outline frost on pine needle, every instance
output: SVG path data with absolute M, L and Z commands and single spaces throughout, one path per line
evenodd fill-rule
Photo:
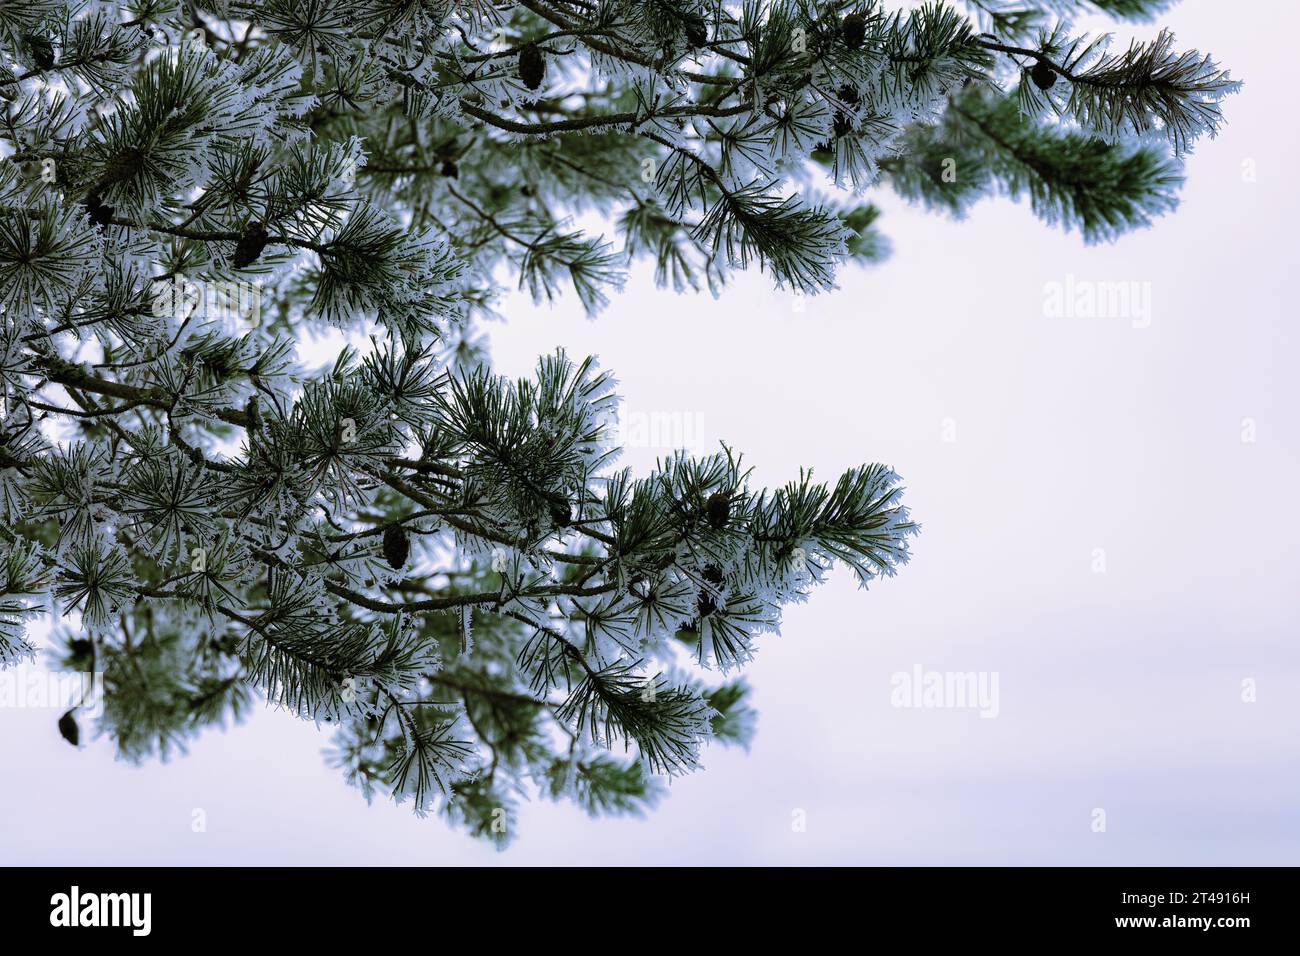
M 1112 142 L 1130 138 L 1150 142 L 1154 137 L 1165 140 L 1177 156 L 1189 151 L 1198 138 L 1206 133 L 1213 139 L 1222 121 L 1221 100 L 1240 89 L 1241 83 L 1230 78 L 1210 57 L 1193 50 L 1180 52 L 1174 49 L 1175 36 L 1166 29 L 1148 43 L 1133 42 L 1121 52 L 1111 52 L 1112 37 L 1104 35 L 1090 40 L 1085 34 L 1072 39 L 1058 31 L 1042 36 L 1040 46 L 1057 64 L 1046 68 L 1070 81 L 1060 84 L 1020 83 L 1021 108 L 1035 116 L 1047 108 Z
M 566 298 L 593 315 L 609 304 L 637 263 L 651 262 L 658 285 L 719 295 L 736 269 L 755 268 L 800 294 L 831 290 L 846 267 L 888 255 L 879 207 L 864 193 L 884 188 L 957 216 L 986 195 L 1023 196 L 1040 219 L 1108 241 L 1173 209 L 1182 172 L 1177 156 L 1222 124 L 1221 101 L 1238 86 L 1208 56 L 1179 52 L 1167 31 L 1118 53 L 1071 31 L 1072 2 L 950 4 L 653 2 L 366 5 L 264 0 L 188 6 L 33 0 L 0 7 L 0 667 L 31 657 L 30 620 L 51 618 L 65 667 L 105 673 L 103 718 L 68 715 L 78 734 L 99 731 L 130 761 L 175 754 L 193 734 L 241 718 L 257 699 L 334 729 L 333 762 L 368 795 L 385 792 L 504 847 L 528 794 L 573 801 L 592 814 L 644 812 L 663 796 L 662 778 L 696 769 L 709 742 L 747 744 L 755 724 L 748 688 L 734 675 L 780 627 L 782 612 L 843 566 L 864 586 L 899 570 L 916 532 L 892 469 L 867 463 L 824 483 L 803 470 L 784 487 L 755 488 L 737 453 L 670 454 L 647 471 L 618 470 L 615 379 L 593 361 L 556 351 L 513 380 L 494 373 L 482 331 L 515 287 L 540 304 Z M 337 360 L 309 368 L 297 353 L 304 339 L 333 331 L 348 338 Z M 1103 4 L 1125 19 L 1159 10 L 1158 0 Z

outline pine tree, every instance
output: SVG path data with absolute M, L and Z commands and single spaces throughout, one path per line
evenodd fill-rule
M 171 752 L 198 730 L 241 716 L 257 697 L 336 728 L 335 760 L 366 795 L 386 791 L 502 844 L 517 800 L 530 794 L 573 800 L 592 814 L 640 812 L 661 797 L 660 779 L 696 768 L 703 742 L 746 743 L 753 725 L 746 684 L 729 674 L 838 561 L 864 585 L 904 564 L 914 532 L 893 470 L 865 464 L 824 485 L 806 472 L 774 492 L 753 488 L 739 454 L 673 455 L 642 477 L 612 467 L 613 380 L 592 362 L 554 353 L 517 382 L 494 375 L 474 333 L 509 274 L 540 303 L 570 290 L 589 313 L 601 309 L 635 259 L 652 260 L 661 286 L 717 292 L 733 270 L 755 265 L 783 287 L 811 294 L 831 288 L 844 263 L 881 260 L 889 248 L 865 191 L 882 186 L 956 215 L 985 194 L 1027 195 L 1035 214 L 1095 241 L 1112 239 L 1174 206 L 1182 154 L 1221 124 L 1220 101 L 1238 85 L 1206 55 L 1176 52 L 1169 32 L 1116 53 L 1070 27 L 1076 12 L 1149 19 L 1164 0 L 978 0 L 892 12 L 877 2 L 545 0 L 487 4 L 392 0 L 30 1 L 0 5 L 0 287 L 3 424 L 0 430 L 0 665 L 33 656 L 25 622 L 53 607 L 67 617 L 64 666 L 105 672 L 104 731 L 130 760 Z M 324 325 L 366 335 L 325 370 L 307 369 L 294 354 L 299 335 Z M 618 246 L 571 223 L 595 210 L 622 235 Z M 81 738 L 73 711 L 58 726 L 72 743 Z

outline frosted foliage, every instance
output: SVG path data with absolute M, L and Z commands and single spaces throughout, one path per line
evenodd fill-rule
M 864 463 L 825 483 L 806 472 L 775 490 L 755 487 L 739 453 L 670 454 L 646 474 L 617 469 L 615 380 L 594 361 L 557 350 L 515 381 L 492 373 L 482 330 L 512 286 L 542 304 L 570 297 L 593 316 L 619 292 L 635 260 L 650 261 L 661 286 L 720 294 L 734 270 L 754 267 L 798 294 L 831 291 L 846 264 L 879 262 L 889 250 L 864 192 L 882 187 L 955 215 L 986 194 L 1026 196 L 1039 217 L 1104 241 L 1173 208 L 1181 154 L 1222 121 L 1218 104 L 1237 86 L 1205 55 L 1176 51 L 1169 33 L 1121 52 L 1070 32 L 1068 4 L 974 5 L 667 0 L 485 4 L 219 0 L 180 5 L 34 0 L 0 7 L 0 656 L 4 668 L 32 658 L 29 622 L 51 620 L 51 664 L 105 674 L 106 704 L 96 728 L 130 761 L 173 754 L 195 733 L 240 717 L 258 700 L 332 728 L 332 759 L 367 796 L 384 792 L 504 846 L 515 801 L 525 794 L 573 800 L 591 814 L 643 812 L 663 796 L 662 779 L 698 768 L 708 742 L 747 744 L 755 722 L 738 672 L 794 604 L 841 567 L 864 588 L 904 566 L 916 531 L 892 468 Z M 336 344 L 335 360 L 311 367 L 300 356 L 304 342 Z

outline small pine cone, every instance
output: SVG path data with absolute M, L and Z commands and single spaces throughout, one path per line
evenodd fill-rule
M 241 269 L 250 265 L 260 257 L 268 242 L 268 234 L 265 225 L 258 223 L 249 226 L 238 241 L 231 259 L 232 266 Z
M 715 492 L 706 500 L 705 511 L 709 523 L 716 531 L 725 527 L 730 518 L 730 510 L 731 494 L 726 492 Z
M 1047 90 L 1056 82 L 1056 71 L 1044 61 L 1040 59 L 1036 63 L 1030 72 L 1031 78 L 1035 85 L 1041 90 Z
M 389 565 L 396 570 L 404 566 L 409 556 L 410 548 L 409 536 L 400 524 L 391 524 L 385 530 L 383 537 L 383 554 Z
M 697 601 L 697 609 L 701 618 L 711 615 L 719 607 L 713 595 L 706 590 L 702 590 Z M 700 574 L 706 583 L 716 589 L 724 583 L 724 574 L 717 565 L 707 565 Z
M 572 521 L 572 510 L 570 504 L 562 498 L 557 497 L 549 502 L 549 511 L 551 519 L 556 526 L 561 528 L 568 527 Z
M 95 189 L 86 197 L 85 206 L 90 219 L 96 226 L 103 227 L 110 225 L 116 211 L 110 206 L 104 203 L 99 190 Z
M 697 49 L 706 46 L 709 40 L 706 21 L 702 15 L 693 14 L 685 25 L 685 34 L 688 42 L 692 48 Z
M 545 72 L 545 61 L 541 50 L 534 44 L 528 44 L 519 51 L 518 62 L 519 76 L 529 90 L 537 90 L 541 85 Z
M 79 745 L 79 727 L 71 709 L 59 718 L 58 723 L 59 732 L 66 741 L 75 747 Z
M 25 39 L 28 52 L 35 66 L 40 70 L 48 70 L 54 68 L 56 60 L 53 45 L 48 38 L 35 35 L 29 35 Z
M 852 50 L 859 49 L 865 41 L 866 31 L 866 20 L 863 15 L 855 13 L 845 16 L 842 22 L 842 36 L 846 46 Z
M 107 184 L 119 182 L 132 178 L 138 173 L 145 158 L 145 152 L 135 147 L 127 147 L 110 158 L 105 166 L 103 175 L 100 181 L 101 186 Z

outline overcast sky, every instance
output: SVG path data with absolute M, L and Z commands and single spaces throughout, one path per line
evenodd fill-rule
M 864 461 L 886 461 L 905 477 L 907 501 L 924 530 L 903 573 L 862 593 L 844 572 L 786 615 L 783 635 L 764 638 L 749 672 L 761 718 L 752 751 L 706 750 L 704 771 L 674 783 L 669 797 L 647 820 L 589 821 L 570 805 L 526 804 L 514 847 L 502 854 L 380 799 L 370 808 L 320 756 L 329 734 L 272 710 L 195 741 L 187 757 L 137 768 L 115 761 L 107 739 L 75 751 L 58 737 L 55 712 L 0 709 L 0 863 L 902 863 L 1295 864 L 1300 857 L 1300 655 L 1296 652 L 1300 537 L 1295 224 L 1299 219 L 1292 38 L 1300 20 L 1290 3 L 1189 0 L 1160 18 L 1177 31 L 1179 48 L 1208 49 L 1247 86 L 1226 104 L 1227 128 L 1190 158 L 1182 208 L 1151 229 L 1096 248 L 1037 222 L 1024 206 L 988 200 L 958 224 L 876 195 L 895 254 L 881 267 L 845 271 L 839 290 L 803 307 L 754 274 L 716 300 L 657 292 L 643 269 L 598 321 L 585 321 L 571 301 L 551 310 L 514 300 L 508 325 L 489 328 L 497 368 L 518 375 L 555 346 L 598 357 L 619 379 L 628 412 L 697 426 L 704 446 L 724 439 L 755 465 L 755 483 L 778 484 L 810 465 L 825 479 Z M 893 707 L 891 675 L 916 669 L 997 674 L 997 717 L 983 719 L 977 709 Z M 1048 315 L 1050 294 L 1083 282 L 1135 283 L 1150 312 L 1093 318 Z M 667 448 L 630 448 L 624 463 L 643 471 Z M 206 812 L 207 832 L 191 832 L 196 807 Z M 1254 681 L 1256 702 L 1243 702 L 1243 681 Z

